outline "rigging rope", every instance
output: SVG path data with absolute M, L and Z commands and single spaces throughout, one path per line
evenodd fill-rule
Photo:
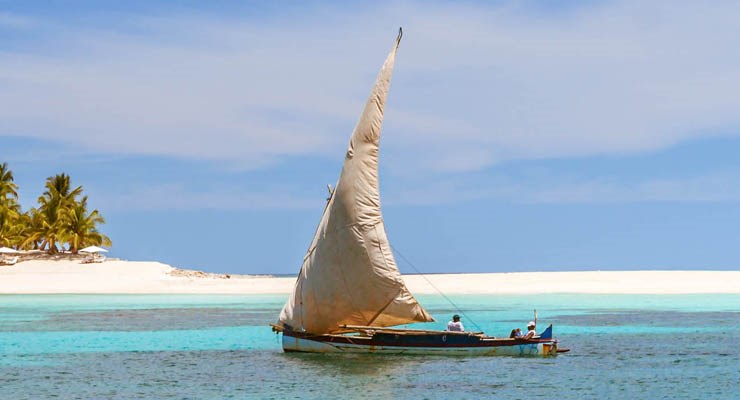
M 477 325 L 473 319 L 466 315 L 464 311 L 459 307 L 437 287 L 433 284 L 431 280 L 412 263 L 395 247 L 391 244 L 390 246 L 395 253 L 405 262 L 409 265 L 420 275 L 426 280 L 428 284 L 432 287 L 446 300 L 450 303 L 457 312 L 463 315 L 466 319 L 472 323 L 478 331 L 482 332 L 483 330 Z

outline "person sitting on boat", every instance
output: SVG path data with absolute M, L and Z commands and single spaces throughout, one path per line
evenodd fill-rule
M 518 328 L 514 329 L 513 329 L 510 334 L 510 338 L 521 338 L 522 336 L 521 330 Z
M 464 332 L 464 328 L 463 325 L 460 320 L 460 316 L 456 314 L 455 314 L 452 319 L 453 320 L 448 323 L 447 331 L 455 331 Z
M 531 339 L 535 337 L 536 335 L 536 330 L 535 332 L 536 324 L 534 321 L 530 321 L 527 325 L 528 332 L 523 336 L 523 339 Z

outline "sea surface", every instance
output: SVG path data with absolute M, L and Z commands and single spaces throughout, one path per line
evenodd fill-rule
M 472 398 L 521 399 L 538 398 L 559 399 L 732 399 L 740 396 L 740 295 L 560 295 L 512 296 L 451 296 L 451 300 L 464 311 L 463 320 L 469 330 L 480 329 L 497 336 L 506 336 L 514 326 L 524 329 L 536 307 L 541 328 L 553 322 L 556 336 L 572 352 L 549 358 L 284 354 L 268 324 L 274 322 L 287 296 L 265 295 L 235 296 L 189 295 L 0 295 L 0 399 L 284 399 L 370 398 L 427 399 Z M 456 309 L 441 296 L 417 296 L 439 321 L 425 326 L 442 329 Z

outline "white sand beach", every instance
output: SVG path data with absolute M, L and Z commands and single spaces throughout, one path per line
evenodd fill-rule
M 295 281 L 294 277 L 280 277 L 214 274 L 178 269 L 168 265 L 156 262 L 121 261 L 111 260 L 96 264 L 81 264 L 79 259 L 51 260 L 37 260 L 27 260 L 11 266 L 0 266 L 0 294 L 50 294 L 54 293 L 145 294 L 273 294 L 290 293 Z M 409 290 L 416 294 L 437 294 L 435 287 L 447 294 L 609 293 L 644 294 L 735 293 L 740 293 L 740 271 L 589 271 L 585 272 L 544 272 L 404 275 Z

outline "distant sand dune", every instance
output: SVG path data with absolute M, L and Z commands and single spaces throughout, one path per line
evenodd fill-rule
M 178 269 L 162 263 L 113 260 L 98 264 L 81 264 L 79 259 L 57 257 L 57 259 L 37 259 L 20 262 L 12 266 L 0 266 L 0 294 L 98 293 L 103 294 L 166 294 L 170 293 L 195 294 L 287 294 L 292 290 L 296 278 L 288 277 L 254 276 L 206 273 L 207 272 Z M 740 293 L 740 271 L 589 271 L 585 272 L 542 272 L 508 273 L 404 275 L 409 290 L 416 294 L 437 294 L 435 287 L 447 294 L 500 294 L 567 293 L 679 294 L 702 293 Z

